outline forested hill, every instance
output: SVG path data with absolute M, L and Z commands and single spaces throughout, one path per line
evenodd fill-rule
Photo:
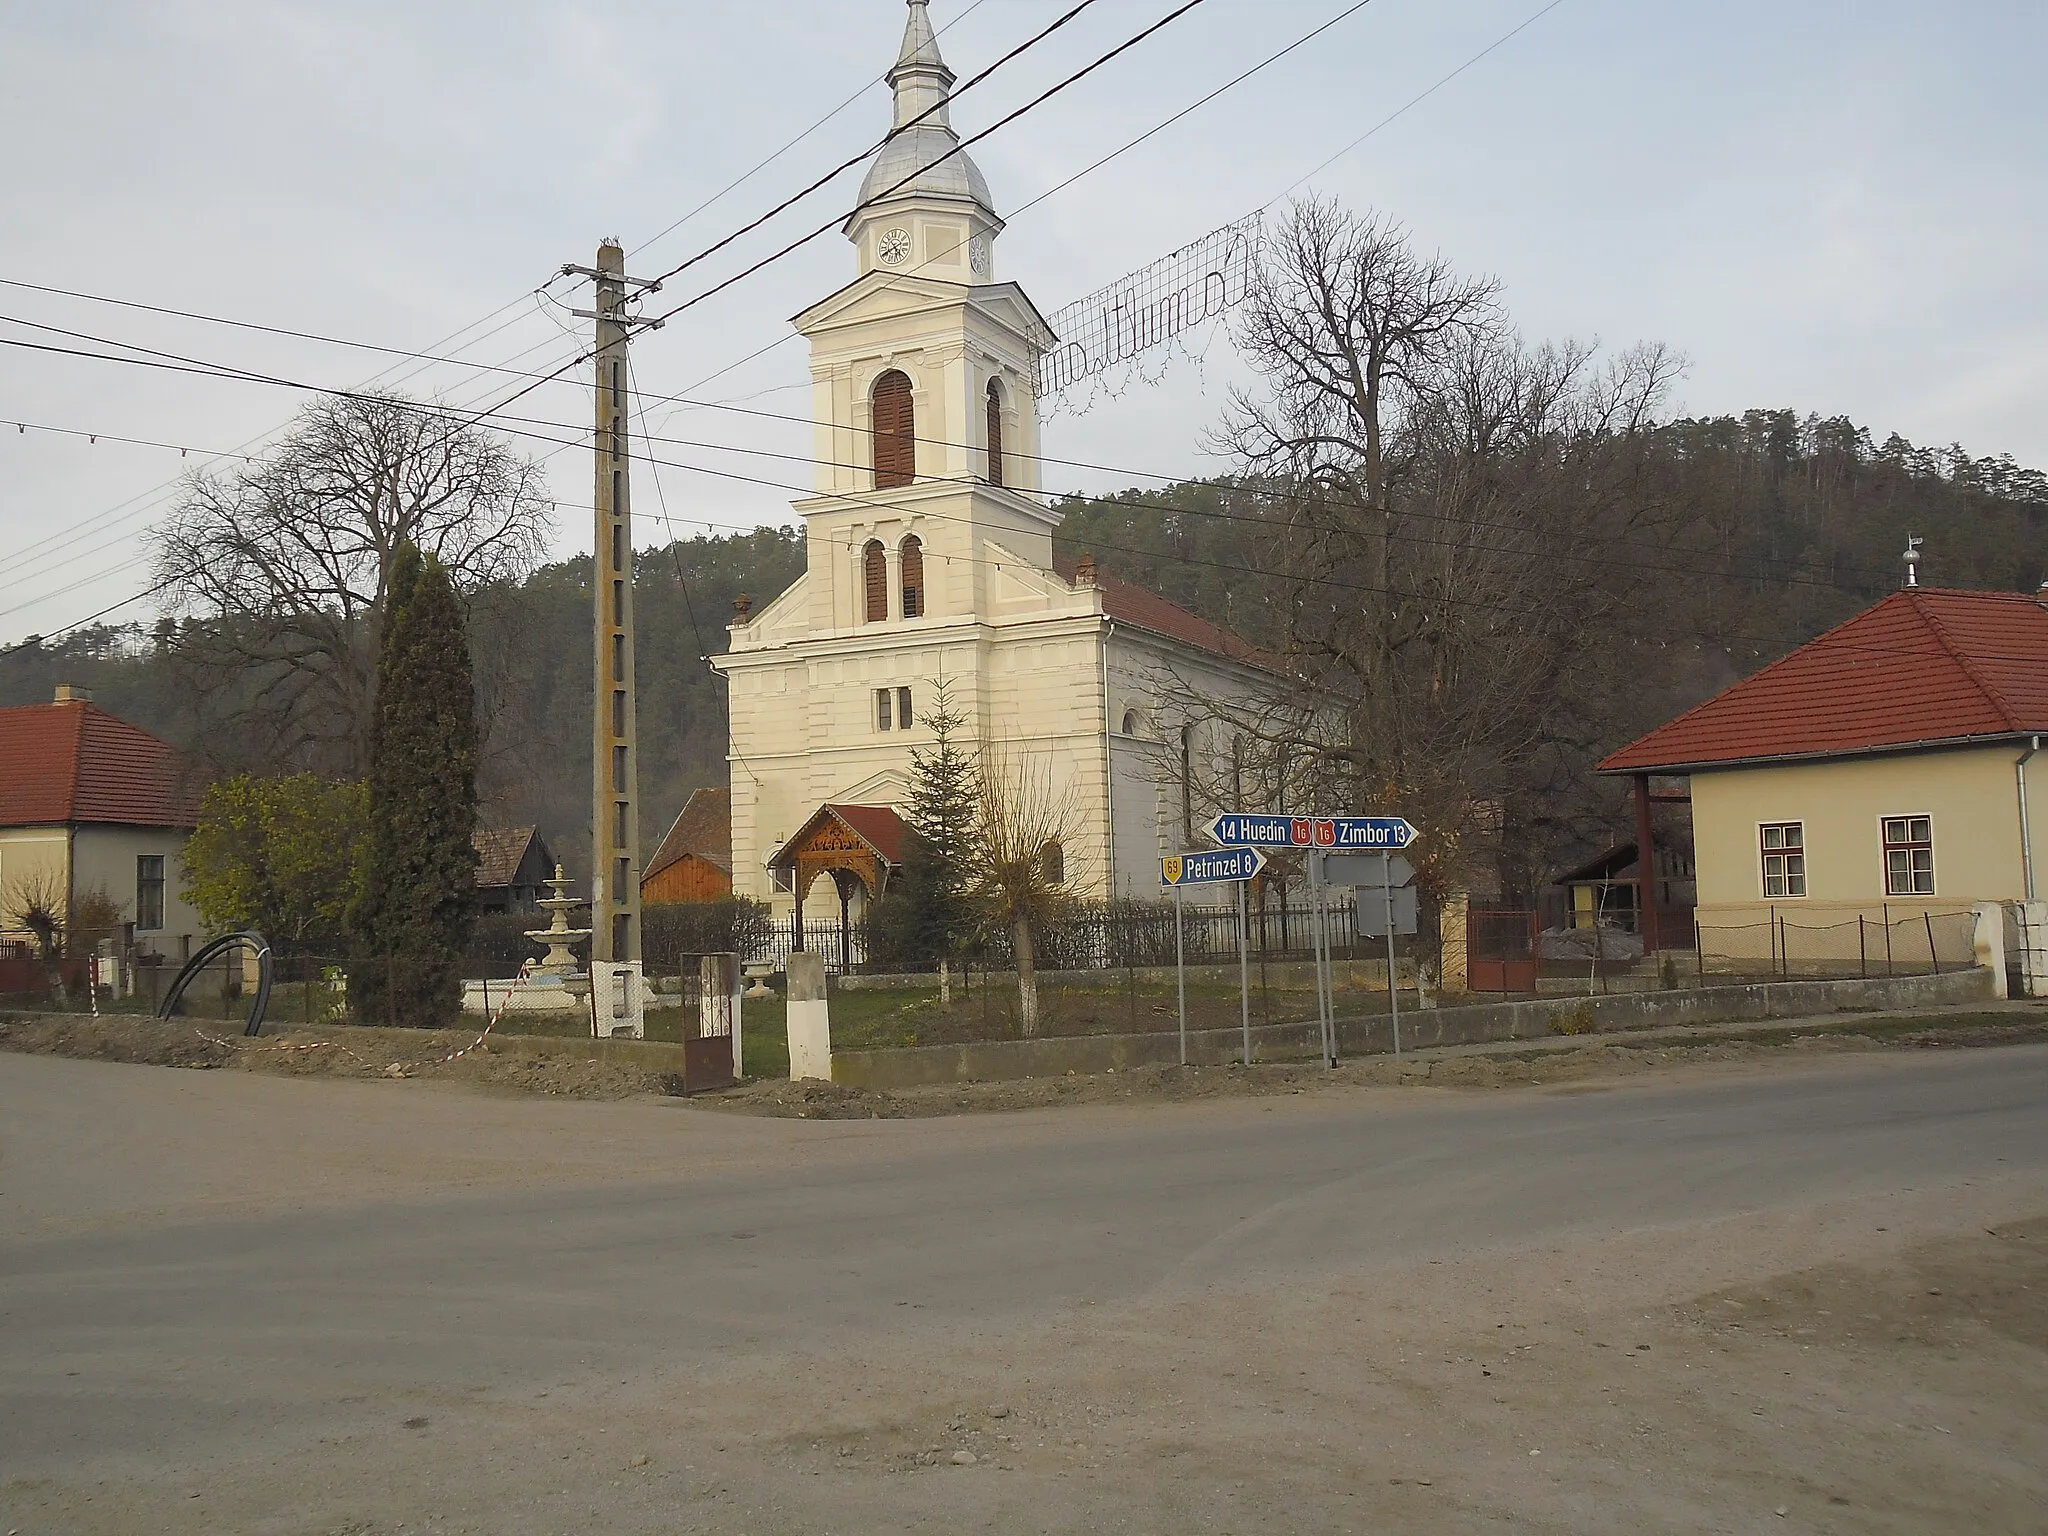
M 1850 614 L 1897 585 L 1907 535 L 1925 538 L 1923 580 L 1931 585 L 2032 591 L 2048 574 L 2048 477 L 2003 459 L 1973 459 L 1959 449 L 1921 450 L 1894 437 L 1879 445 L 1849 422 L 1757 411 L 1740 418 L 1677 421 L 1646 441 L 1679 536 L 1663 555 L 1617 551 L 1677 665 L 1635 672 L 1603 702 L 1614 746 Z M 483 780 L 487 818 L 498 825 L 538 823 L 558 852 L 580 866 L 588 846 L 590 662 L 589 562 L 577 559 L 542 568 L 518 586 L 478 594 L 472 625 L 489 745 Z M 722 648 L 737 594 L 765 603 L 801 573 L 804 547 L 796 529 L 762 529 L 748 534 L 693 540 L 642 553 L 637 565 L 644 838 L 651 849 L 693 787 L 724 781 L 727 746 L 723 685 L 700 660 Z M 1190 483 L 1102 498 L 1066 498 L 1059 545 L 1259 641 L 1283 647 L 1291 594 L 1273 556 L 1278 505 L 1258 489 L 1234 483 Z M 220 724 L 223 700 L 198 698 L 178 661 L 175 630 L 100 626 L 0 656 L 0 705 L 48 700 L 58 681 L 87 685 L 102 706 L 175 741 L 220 770 L 280 768 L 257 743 Z

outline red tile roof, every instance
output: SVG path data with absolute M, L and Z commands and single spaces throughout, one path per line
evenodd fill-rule
M 1226 658 L 1270 669 L 1271 659 L 1237 635 L 1143 587 L 1096 568 L 1093 582 L 1101 592 L 1105 615 L 1120 624 L 1132 626 Z M 1055 560 L 1055 572 L 1071 585 L 1080 585 L 1080 567 L 1076 561 L 1061 556 Z
M 686 856 L 701 857 L 729 875 L 732 869 L 732 815 L 730 789 L 721 787 L 706 787 L 694 791 L 661 843 L 642 878 L 649 881 Z
M 2028 594 L 1922 589 L 1902 590 L 1602 761 L 1601 772 L 1666 771 L 1761 760 L 1816 758 L 1888 749 L 2048 733 L 2048 610 Z
M 892 867 L 900 867 L 903 860 L 903 844 L 906 827 L 896 811 L 887 807 L 847 805 L 833 805 L 826 807 L 865 841 Z
M 197 803 L 185 768 L 170 745 L 86 701 L 0 708 L 0 826 L 45 826 L 89 823 L 188 828 L 196 824 Z
M 890 868 L 899 868 L 903 860 L 903 843 L 907 828 L 895 810 L 885 807 L 838 804 L 828 804 L 821 807 L 768 861 L 769 868 L 787 867 L 795 862 L 795 852 L 827 817 L 834 818 L 868 845 Z

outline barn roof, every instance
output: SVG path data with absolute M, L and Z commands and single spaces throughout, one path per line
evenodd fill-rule
M 694 791 L 664 838 L 648 866 L 643 879 L 651 879 L 687 856 L 701 857 L 729 875 L 732 868 L 732 811 L 730 789 L 723 787 L 706 787 Z
M 99 824 L 191 828 L 197 823 L 197 799 L 188 769 L 171 745 L 89 702 L 75 699 L 51 703 L 0 708 L 0 826 Z
M 473 833 L 473 843 L 479 856 L 475 884 L 486 889 L 512 886 L 530 845 L 540 840 L 536 826 L 505 829 L 479 829 Z M 546 844 L 541 842 L 544 860 L 552 872 L 552 858 L 546 858 Z
M 1898 592 L 1603 760 L 1601 772 L 1667 772 L 1763 761 L 1808 759 L 2048 733 L 2048 607 L 2025 594 L 1915 588 Z

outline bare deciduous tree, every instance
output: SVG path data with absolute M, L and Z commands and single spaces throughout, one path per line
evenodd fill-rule
M 1039 1016 L 1036 968 L 1038 937 L 1063 904 L 1076 877 L 1067 851 L 1073 844 L 1077 809 L 1071 789 L 1056 788 L 1049 762 L 984 742 L 978 753 L 976 829 L 969 857 L 969 895 L 988 927 L 1007 932 L 1012 942 L 1019 986 L 1019 1029 L 1024 1036 L 1036 1036 Z
M 1287 628 L 1297 687 L 1253 731 L 1269 755 L 1291 753 L 1326 806 L 1398 808 L 1429 831 L 1419 850 L 1425 883 L 1443 889 L 1469 877 L 1476 843 L 1497 844 L 1527 788 L 1587 715 L 1586 698 L 1609 684 L 1637 591 L 1626 542 L 1661 537 L 1667 501 L 1655 485 L 1655 459 L 1641 448 L 1680 364 L 1661 347 L 1638 347 L 1605 362 L 1584 345 L 1529 347 L 1507 327 L 1492 281 L 1458 276 L 1442 258 L 1421 256 L 1400 228 L 1319 201 L 1295 206 L 1271 247 L 1265 273 L 1246 310 L 1241 339 L 1266 388 L 1236 397 L 1220 437 L 1252 474 L 1281 489 L 1288 512 L 1287 558 L 1297 585 Z
M 257 730 L 274 767 L 312 767 L 356 777 L 364 772 L 373 704 L 376 647 L 387 580 L 396 551 L 408 541 L 441 561 L 465 594 L 525 576 L 540 556 L 551 513 L 539 467 L 450 410 L 414 404 L 394 394 L 324 398 L 306 407 L 293 431 L 266 458 L 232 475 L 196 474 L 155 539 L 156 575 L 167 587 L 167 607 L 199 621 L 185 627 L 180 644 L 200 679 L 223 699 L 222 712 Z

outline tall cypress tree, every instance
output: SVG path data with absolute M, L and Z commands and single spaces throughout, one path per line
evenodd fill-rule
M 359 1018 L 428 1027 L 453 1022 L 460 1008 L 459 964 L 475 914 L 476 733 L 472 679 L 463 607 L 444 566 L 407 543 L 393 561 L 381 638 L 369 789 L 370 848 L 364 889 L 351 922 L 362 963 L 352 981 Z

